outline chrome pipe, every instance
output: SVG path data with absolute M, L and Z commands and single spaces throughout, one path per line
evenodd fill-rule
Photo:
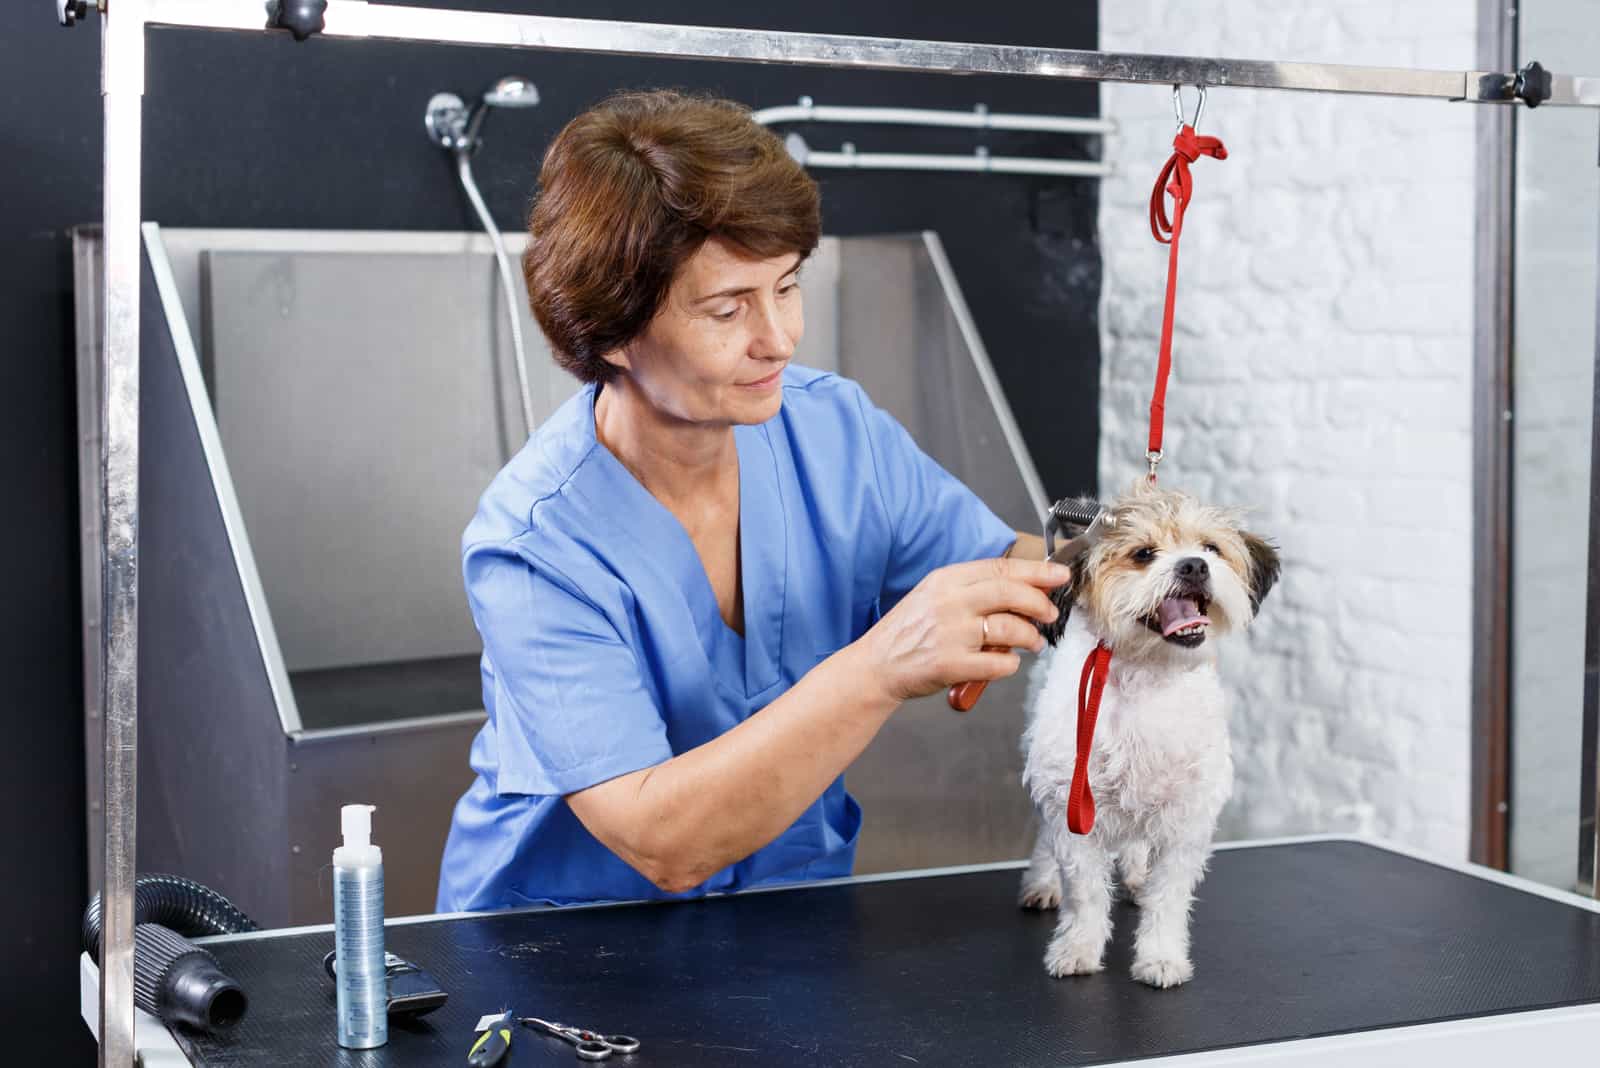
M 797 134 L 791 133 L 784 142 L 789 153 L 802 166 L 819 168 L 940 171 L 976 173 L 996 173 L 1077 177 L 1103 177 L 1111 172 L 1111 166 L 1103 161 L 1084 160 L 1044 159 L 1028 157 L 993 156 L 981 150 L 971 155 L 859 152 L 849 143 L 840 151 L 815 151 Z
M 816 105 L 810 97 L 802 97 L 797 105 L 776 106 L 757 110 L 752 115 L 757 123 L 766 126 L 803 122 L 900 125 L 1071 134 L 1105 135 L 1116 132 L 1116 122 L 1108 119 L 1074 116 L 1039 115 L 990 112 L 981 105 L 969 111 L 910 108 Z

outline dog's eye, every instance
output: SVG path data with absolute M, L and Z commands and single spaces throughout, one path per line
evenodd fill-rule
M 1214 543 L 1208 542 L 1203 545 L 1204 550 L 1216 555 L 1221 555 L 1220 548 Z
M 1135 551 L 1132 555 L 1133 561 L 1141 565 L 1149 564 L 1154 560 L 1157 554 L 1154 548 L 1146 546 Z

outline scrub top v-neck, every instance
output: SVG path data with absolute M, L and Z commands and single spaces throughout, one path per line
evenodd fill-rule
M 824 658 L 853 641 L 929 572 L 943 565 L 1002 554 L 1016 535 L 966 488 L 918 449 L 904 429 L 848 379 L 791 365 L 784 373 L 781 412 L 765 424 L 734 427 L 739 466 L 743 637 L 727 625 L 688 531 L 595 437 L 593 385 L 580 391 L 548 420 L 491 483 L 463 537 L 463 570 L 470 607 L 484 645 L 481 667 L 487 721 L 470 750 L 476 779 L 457 805 L 442 863 L 437 907 L 444 912 L 524 905 L 670 897 L 600 844 L 573 815 L 563 796 L 663 761 L 712 740 L 767 705 Z M 690 895 L 849 874 L 862 813 L 840 778 L 777 840 L 708 879 Z

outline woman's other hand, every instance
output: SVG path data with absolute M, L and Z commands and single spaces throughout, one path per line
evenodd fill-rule
M 1046 593 L 1070 580 L 1070 569 L 1060 564 L 1001 557 L 954 565 L 931 572 L 856 643 L 871 667 L 873 684 L 898 702 L 932 694 L 966 681 L 990 681 L 1012 675 L 1021 665 L 1015 649 L 1041 650 L 1044 643 L 1035 624 L 1055 621 L 1058 611 Z

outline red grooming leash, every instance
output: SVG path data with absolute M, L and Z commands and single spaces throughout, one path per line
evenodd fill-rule
M 1080 835 L 1089 833 L 1094 824 L 1095 806 L 1088 782 L 1088 766 L 1102 693 L 1108 677 L 1111 651 L 1104 643 L 1097 643 L 1086 659 L 1081 677 L 1078 700 L 1077 745 L 1073 775 L 1071 781 L 1066 810 L 1067 825 L 1070 831 Z
M 1177 279 L 1179 244 L 1185 212 L 1192 195 L 1192 178 L 1189 166 L 1203 154 L 1221 160 L 1227 159 L 1227 151 L 1219 138 L 1197 135 L 1192 125 L 1183 124 L 1174 140 L 1174 152 L 1159 175 L 1151 194 L 1149 216 L 1153 235 L 1158 242 L 1170 245 L 1167 286 L 1157 372 L 1151 403 L 1147 459 L 1150 465 L 1150 480 L 1155 481 L 1156 468 L 1162 457 L 1166 385 L 1171 366 L 1171 353 Z M 1167 214 L 1165 198 L 1170 193 L 1174 206 L 1170 222 Z
M 1179 244 L 1186 207 L 1192 195 L 1190 164 L 1204 154 L 1220 160 L 1228 158 L 1226 150 L 1219 138 L 1197 135 L 1193 125 L 1182 122 L 1180 111 L 1180 129 L 1174 140 L 1174 151 L 1156 181 L 1150 200 L 1150 223 L 1155 239 L 1170 246 L 1165 306 L 1156 379 L 1150 410 L 1148 457 L 1150 482 L 1154 482 L 1162 454 L 1166 384 L 1170 370 Z M 1111 650 L 1101 641 L 1087 654 L 1080 681 L 1075 762 L 1066 807 L 1067 826 L 1073 834 L 1087 834 L 1092 830 L 1095 816 L 1094 802 L 1088 783 L 1088 767 L 1103 690 L 1109 677 Z M 1175 204 L 1170 222 L 1166 211 L 1165 196 L 1170 194 Z

